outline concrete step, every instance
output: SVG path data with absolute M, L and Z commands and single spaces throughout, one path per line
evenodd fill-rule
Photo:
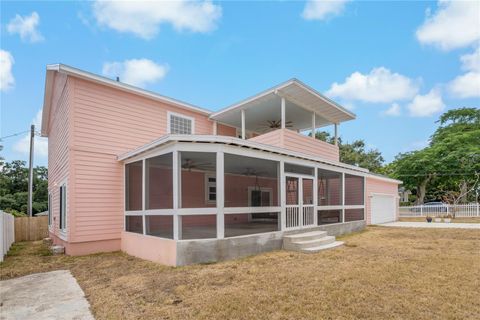
M 341 241 L 336 241 L 331 243 L 319 246 L 302 249 L 301 248 L 300 252 L 309 253 L 314 253 L 319 252 L 325 250 L 332 249 L 343 245 L 345 243 Z
M 327 236 L 327 232 L 325 231 L 310 231 L 312 232 L 307 232 L 288 235 L 283 236 L 284 242 L 285 243 L 289 243 L 303 241 L 315 240 L 323 237 Z
M 284 246 L 286 250 L 304 249 L 326 245 L 335 242 L 335 237 L 333 236 L 324 236 L 316 239 L 301 241 L 287 242 L 286 241 Z

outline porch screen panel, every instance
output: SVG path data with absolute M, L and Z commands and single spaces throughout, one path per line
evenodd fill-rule
M 364 220 L 364 209 L 362 208 L 360 209 L 345 209 L 345 222 L 361 220 Z
M 166 154 L 147 159 L 146 160 L 145 185 L 146 198 L 145 203 L 146 209 L 173 209 L 173 157 L 172 153 Z
M 216 224 L 216 215 L 181 215 L 181 240 L 194 239 L 202 239 L 215 238 L 217 237 Z
M 225 207 L 263 207 L 278 206 L 279 163 L 275 161 L 236 155 L 226 153 L 224 159 L 224 191 Z
M 149 235 L 160 237 L 164 238 L 173 239 L 173 215 L 145 215 L 146 223 L 146 234 Z
M 181 172 L 181 195 L 180 208 L 193 208 L 216 207 L 216 153 L 194 152 L 180 152 Z
M 351 175 L 349 174 L 345 174 L 345 205 L 364 205 L 364 178 L 360 176 Z
M 317 183 L 318 199 L 318 206 L 325 206 L 342 205 L 342 173 L 323 169 L 318 169 Z
M 143 234 L 143 217 L 141 216 L 125 216 L 125 230 L 129 232 L 140 233 L 138 234 Z
M 342 221 L 342 210 L 318 210 L 317 214 L 318 220 L 318 225 L 337 223 L 343 222 Z
M 284 168 L 285 172 L 287 172 L 297 174 L 310 175 L 314 175 L 314 169 L 315 168 L 298 165 L 293 164 L 289 163 L 285 163 Z
M 142 210 L 142 161 L 139 161 L 131 163 L 125 165 L 125 207 L 126 211 Z
M 245 213 L 225 214 L 224 223 L 225 237 L 233 237 L 252 234 L 280 231 L 279 215 L 281 215 L 277 212 L 267 212 L 265 213 Z

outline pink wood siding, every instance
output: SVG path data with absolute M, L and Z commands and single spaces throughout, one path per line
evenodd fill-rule
M 395 196 L 397 200 L 398 200 L 398 183 L 385 181 L 384 180 L 368 177 L 366 181 L 366 202 L 367 224 L 371 224 L 371 196 L 376 193 L 381 194 L 386 194 Z M 396 215 L 396 219 L 399 219 L 399 214 L 398 201 L 397 202 Z
M 76 242 L 113 239 L 120 239 L 124 223 L 123 165 L 117 161 L 117 155 L 145 144 L 167 133 L 167 112 L 170 111 L 195 118 L 195 134 L 212 134 L 213 124 L 206 116 L 195 112 L 142 97 L 105 86 L 74 78 L 73 109 L 72 117 L 74 134 L 71 153 L 74 159 L 73 164 L 76 176 L 75 183 L 76 192 L 74 196 L 75 230 L 71 235 L 70 241 Z
M 69 146 L 71 143 L 71 123 L 69 106 L 71 97 L 72 85 L 72 81 L 62 74 L 56 74 L 54 81 L 54 88 L 50 113 L 49 124 L 50 130 L 49 135 L 48 154 L 49 158 L 48 165 L 48 176 L 49 184 L 48 189 L 52 198 L 51 207 L 53 218 L 51 231 L 57 241 L 60 234 L 59 226 L 60 202 L 59 189 L 62 183 L 67 182 L 67 235 L 66 240 L 71 232 L 73 224 L 72 221 L 72 206 L 71 197 L 72 191 L 70 188 L 72 178 L 71 165 L 72 160 L 69 151 Z
M 217 124 L 217 135 L 228 136 L 236 137 L 236 128 L 220 124 Z
M 332 161 L 339 161 L 339 149 L 337 146 L 318 140 L 313 140 L 311 137 L 305 136 L 288 129 L 280 129 L 254 137 L 248 140 L 260 143 L 271 145 L 306 154 L 315 156 Z

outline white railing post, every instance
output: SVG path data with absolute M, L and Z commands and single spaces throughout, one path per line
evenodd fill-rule
M 420 216 L 423 216 L 423 205 L 420 205 Z
M 283 232 L 286 228 L 286 183 L 285 178 L 286 180 L 284 169 L 284 162 L 282 159 L 279 164 L 280 186 L 279 195 L 280 193 L 280 200 L 281 212 L 280 216 L 281 222 L 281 229 Z
M 217 215 L 216 213 L 217 235 L 217 239 L 224 239 L 224 229 L 225 225 L 224 212 L 224 194 L 225 196 L 224 187 L 224 152 L 219 150 L 216 154 L 216 191 L 217 189 L 216 197 Z
M 341 222 L 344 223 L 345 223 L 345 173 L 342 172 L 342 217 Z
M 175 150 L 174 149 L 172 159 L 173 164 L 172 168 L 173 180 L 172 184 L 173 202 L 174 215 L 173 216 L 173 236 L 174 240 L 180 240 L 182 237 L 181 230 L 182 232 L 181 218 L 178 214 L 179 203 L 180 191 L 180 184 L 179 180 L 181 172 L 181 166 L 180 162 L 181 160 L 179 155 L 179 151 Z
M 144 236 L 146 233 L 146 219 L 145 215 L 146 205 L 146 159 L 143 159 L 142 162 L 142 216 L 143 232 Z
M 313 222 L 314 226 L 317 226 L 318 224 L 318 215 L 316 210 L 316 206 L 318 206 L 318 170 L 315 166 L 314 171 L 313 192 Z

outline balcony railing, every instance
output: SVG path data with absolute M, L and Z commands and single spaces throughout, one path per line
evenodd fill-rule
M 249 140 L 290 150 L 314 156 L 333 161 L 339 161 L 339 150 L 338 146 L 303 135 L 288 129 L 279 129 L 254 137 Z

